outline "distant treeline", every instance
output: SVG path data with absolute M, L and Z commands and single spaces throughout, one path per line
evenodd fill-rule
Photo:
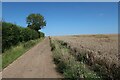
M 10 47 L 15 45 L 19 43 L 20 42 L 26 42 L 30 40 L 38 39 L 39 38 L 44 37 L 44 33 L 42 32 L 38 32 L 34 30 L 27 27 L 28 28 L 24 28 L 19 26 L 15 24 L 4 22 L 2 22 L 2 51 L 3 53 L 5 49 L 9 49 Z

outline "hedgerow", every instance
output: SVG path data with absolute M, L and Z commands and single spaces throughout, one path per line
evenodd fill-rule
M 40 32 L 38 32 L 29 28 L 24 28 L 14 24 L 5 22 L 2 22 L 2 52 L 6 51 L 5 50 L 10 48 L 10 47 L 15 45 L 19 43 L 20 42 L 25 42 L 31 40 L 37 39 L 41 37 L 44 37 L 44 33 Z

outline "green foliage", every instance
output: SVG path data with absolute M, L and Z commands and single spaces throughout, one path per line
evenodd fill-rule
M 6 50 L 2 56 L 2 68 L 5 68 L 6 67 L 15 60 L 28 50 L 33 46 L 35 45 L 43 39 L 41 37 L 40 39 L 32 40 L 31 40 L 27 42 L 22 42 L 15 46 L 12 46 L 10 49 Z
M 25 48 L 29 48 L 35 44 L 36 42 L 36 40 L 31 40 L 29 41 L 24 43 L 23 47 Z
M 38 31 L 39 37 L 45 37 L 45 34 L 44 33 L 39 31 L 39 33 Z
M 27 41 L 36 39 L 45 36 L 43 34 L 45 33 L 40 32 L 40 34 L 36 31 L 29 28 L 23 28 L 11 23 L 3 22 L 2 23 L 2 52 L 3 52 L 7 49 L 8 49 L 12 46 L 16 45 L 20 42 L 26 42 Z M 40 36 L 41 35 L 43 36 Z
M 40 32 L 40 37 L 45 37 L 45 34 L 42 32 Z
M 79 80 L 80 78 L 84 78 L 86 80 L 93 80 L 100 79 L 100 78 L 95 72 L 90 70 L 84 63 L 79 63 L 81 62 L 77 61 L 75 57 L 68 52 L 70 52 L 68 48 L 67 49 L 67 44 L 62 41 L 51 40 L 50 38 L 51 46 L 52 48 L 53 46 L 53 57 L 55 62 L 57 66 L 57 70 L 64 75 L 65 79 L 72 80 Z
M 19 27 L 16 26 L 16 25 L 9 23 L 3 22 L 2 25 L 3 29 L 2 27 L 2 49 L 4 52 L 4 49 L 8 48 L 13 45 L 16 45 L 19 41 L 20 30 Z
M 37 31 L 45 26 L 46 26 L 46 21 L 45 21 L 43 16 L 40 14 L 30 14 L 26 19 L 27 24 L 28 22 L 28 27 L 36 31 Z
M 21 29 L 21 35 L 20 40 L 22 41 L 26 41 L 33 40 L 39 38 L 39 35 L 36 31 L 29 28 L 23 28 L 25 29 Z

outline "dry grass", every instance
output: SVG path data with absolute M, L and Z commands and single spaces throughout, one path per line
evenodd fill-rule
M 113 34 L 115 35 L 109 34 L 111 35 L 105 35 L 101 34 L 99 35 L 79 35 L 69 36 L 57 37 L 53 37 L 54 39 L 61 40 L 68 43 L 69 47 L 74 50 L 77 55 L 80 54 L 84 54 L 86 58 L 89 63 L 87 63 L 91 66 L 96 67 L 96 65 L 99 65 L 100 70 L 104 70 L 100 72 L 102 72 L 106 73 L 107 77 L 117 79 L 119 78 L 120 68 L 120 63 L 119 59 L 120 59 L 119 57 L 120 53 L 118 51 L 118 35 Z
M 101 80 L 101 78 L 93 71 L 88 68 L 88 66 L 81 62 L 77 61 L 75 57 L 72 55 L 71 54 L 73 53 L 71 53 L 69 48 L 67 48 L 67 44 L 62 41 L 54 40 L 50 40 L 51 46 L 52 49 L 51 49 L 53 52 L 53 59 L 56 65 L 57 65 L 57 69 L 59 72 L 63 74 L 64 78 L 70 78 L 67 80 L 77 80 L 81 78 L 84 78 L 86 80 L 97 80 L 95 79 Z

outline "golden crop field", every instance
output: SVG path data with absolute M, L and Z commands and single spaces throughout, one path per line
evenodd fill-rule
M 97 35 L 80 35 L 64 36 L 59 36 L 53 37 L 53 39 L 60 40 L 61 40 L 67 43 L 67 46 L 73 51 L 75 55 L 79 57 L 79 56 L 84 55 L 85 55 L 85 58 L 87 62 L 86 62 L 89 66 L 96 67 L 96 65 L 99 65 L 101 69 L 99 69 L 104 71 L 100 71 L 108 75 L 110 76 L 108 77 L 115 77 L 120 71 L 120 52 L 118 50 L 119 46 L 118 48 L 118 35 L 116 34 L 99 34 Z

